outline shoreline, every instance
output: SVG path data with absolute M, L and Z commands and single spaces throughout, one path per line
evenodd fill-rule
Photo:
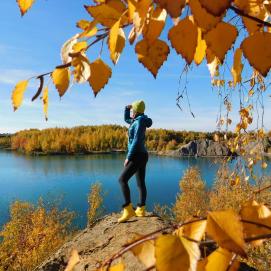
M 115 149 L 106 151 L 100 151 L 78 152 L 71 153 L 65 152 L 36 152 L 28 153 L 18 150 L 14 150 L 9 147 L 6 147 L 0 146 L 0 151 L 5 151 L 23 155 L 28 156 L 80 156 L 89 155 L 110 154 L 124 154 L 128 151 L 126 150 L 119 150 Z M 153 155 L 169 157 L 178 158 L 227 158 L 232 157 L 232 160 L 233 159 L 239 155 L 226 156 L 224 155 L 206 155 L 202 156 L 194 155 L 178 155 L 177 150 L 173 150 L 171 151 L 165 151 L 167 152 L 159 151 L 148 151 L 149 154 Z M 264 151 L 263 156 L 271 159 L 271 153 L 267 153 L 265 152 Z
M 71 153 L 63 152 L 38 152 L 28 153 L 16 150 L 14 150 L 10 148 L 1 148 L 0 146 L 0 151 L 5 151 L 23 155 L 28 156 L 58 156 L 56 155 L 63 156 L 80 156 L 89 155 L 110 154 L 124 154 L 128 151 L 124 150 L 118 150 L 100 151 L 80 152 Z M 152 155 L 169 157 L 180 158 L 225 158 L 230 157 L 232 156 L 212 155 L 201 156 L 189 155 L 182 155 L 184 156 L 178 155 L 178 154 L 171 151 L 167 152 L 155 151 L 148 151 L 149 154 Z M 270 156 L 271 158 L 271 153 Z

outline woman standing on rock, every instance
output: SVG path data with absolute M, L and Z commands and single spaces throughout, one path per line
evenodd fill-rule
M 124 163 L 124 169 L 119 179 L 119 183 L 120 183 L 125 202 L 123 206 L 123 212 L 122 216 L 118 220 L 118 222 L 125 222 L 130 218 L 136 215 L 141 217 L 145 215 L 145 207 L 147 192 L 145 182 L 145 178 L 146 166 L 148 159 L 148 153 L 145 146 L 145 136 L 146 128 L 149 128 L 152 124 L 152 120 L 144 114 L 145 108 L 145 104 L 143 100 L 139 101 L 135 101 L 132 105 L 125 106 L 124 119 L 130 126 L 128 132 L 128 151 L 127 156 Z M 137 185 L 139 190 L 140 200 L 135 211 L 134 210 L 132 204 L 131 205 L 130 190 L 128 184 L 129 179 L 136 173 Z M 132 116 L 129 115 L 132 108 Z

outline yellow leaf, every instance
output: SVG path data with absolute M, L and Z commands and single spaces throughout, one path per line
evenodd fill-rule
M 43 91 L 43 95 L 42 99 L 43 103 L 43 109 L 45 116 L 46 122 L 48 119 L 48 87 L 45 87 Z
M 135 27 L 131 27 L 133 28 L 130 30 L 129 36 L 128 34 L 128 39 L 131 46 L 133 44 L 136 38 L 136 34 Z
M 251 66 L 258 71 L 265 77 L 269 71 L 271 67 L 271 45 L 270 47 L 271 41 L 271 33 L 261 32 L 256 32 L 255 34 L 244 39 L 241 45 L 244 55 L 248 60 Z
M 172 18 L 176 18 L 180 16 L 184 7 L 185 7 L 186 1 L 187 0 L 155 0 L 155 1 L 160 7 L 165 9 Z
M 205 34 L 204 38 L 206 42 L 208 48 L 213 52 L 215 56 L 217 56 L 221 63 L 223 62 L 225 55 L 230 48 L 231 48 L 237 37 L 238 33 L 236 28 L 230 24 L 224 22 L 220 22 L 217 26 Z
M 23 16 L 32 6 L 35 0 L 17 0 L 18 5 L 20 9 L 21 15 Z
M 202 32 L 200 28 L 198 28 L 198 33 L 197 44 L 196 51 L 194 57 L 194 61 L 198 66 L 202 62 L 206 54 L 206 50 L 207 46 L 205 41 L 202 37 Z
M 189 5 L 191 9 L 192 14 L 197 25 L 204 31 L 208 31 L 215 27 L 222 19 L 223 17 L 223 15 L 219 17 L 214 16 L 206 11 L 201 5 L 199 1 L 200 0 L 189 0 Z
M 166 235 L 162 235 L 155 240 L 155 248 L 156 266 L 157 270 L 162 271 L 167 271 L 180 270 L 180 267 L 182 267 L 182 270 L 189 270 L 190 266 L 190 260 L 189 255 L 182 242 L 181 239 L 176 236 L 168 234 L 164 234 Z
M 143 39 L 136 44 L 135 48 L 136 54 L 137 52 L 139 62 L 143 64 L 153 75 L 155 77 L 156 77 L 159 69 L 167 58 L 167 57 L 169 53 L 169 48 L 167 44 L 163 41 L 158 39 L 149 44 L 147 40 Z
M 70 76 L 70 72 L 68 68 L 64 68 L 66 69 L 55 69 L 52 74 L 52 79 L 55 85 L 55 86 L 59 93 L 59 96 L 62 97 L 65 93 L 69 86 Z
M 176 50 L 177 53 L 182 55 L 182 56 L 186 61 L 189 65 L 193 61 L 196 50 L 197 44 L 198 33 L 198 29 L 191 18 L 187 17 L 186 18 L 180 21 L 177 25 L 173 27 L 169 30 L 168 37 L 171 42 L 172 47 Z
M 70 39 L 65 42 L 61 49 L 61 58 L 63 63 L 66 64 L 68 63 L 73 59 L 68 55 L 73 52 L 73 47 L 78 41 L 79 34 L 76 34 Z
M 220 247 L 213 252 L 207 257 L 207 263 L 205 266 L 204 270 L 207 271 L 212 271 L 216 270 L 223 271 L 227 271 L 227 269 L 231 262 L 233 255 L 234 254 L 230 252 Z
M 263 4 L 263 0 L 234 0 L 234 4 L 246 14 L 250 15 L 263 21 L 267 18 L 267 13 L 266 9 Z M 243 22 L 249 34 L 253 34 L 255 32 L 263 29 L 263 26 L 257 22 L 248 18 L 244 17 L 242 17 Z
M 234 86 L 236 86 L 237 83 L 241 83 L 242 77 L 241 79 L 241 74 L 243 69 L 243 65 L 241 61 L 242 57 L 242 51 L 239 47 L 238 49 L 236 49 L 234 56 L 234 61 L 233 66 L 231 70 L 231 74 L 232 72 Z
M 242 256 L 246 256 L 245 249 L 245 244 L 243 234 L 243 229 L 241 221 L 240 223 L 240 218 L 232 209 L 227 211 L 223 211 L 209 212 L 207 219 L 207 226 L 206 230 L 208 235 L 209 235 L 217 242 L 219 246 L 228 250 L 236 253 Z
M 242 206 L 240 213 L 242 220 L 244 220 L 261 224 L 265 225 L 271 228 L 271 212 L 265 205 L 261 205 L 254 201 L 250 201 L 248 202 Z M 257 226 L 258 225 L 243 222 L 243 225 L 245 237 L 254 237 L 258 235 L 269 234 L 271 233 L 271 230 L 265 227 Z M 253 241 L 254 245 L 259 245 L 263 242 L 260 240 L 256 241 L 258 242 L 254 242 Z
M 196 271 L 197 269 L 197 263 L 200 258 L 200 250 L 198 244 L 194 242 L 190 241 L 183 237 L 180 237 L 180 239 L 183 245 L 189 256 L 189 265 L 190 265 L 187 271 Z M 181 270 L 186 270 L 184 269 L 183 269 Z
M 133 18 L 133 22 L 137 36 L 139 36 L 141 33 L 147 18 L 148 13 L 152 3 L 152 0 L 140 0 L 136 2 L 136 9 L 135 9 Z
M 91 16 L 101 24 L 107 27 L 111 27 L 120 19 L 126 8 L 124 4 L 120 1 L 116 0 L 108 0 L 110 1 L 106 1 L 106 3 L 102 3 L 96 6 L 85 6 L 86 9 Z
M 152 13 L 150 19 L 148 20 L 148 24 L 145 24 L 145 26 L 143 30 L 143 35 L 148 41 L 150 43 L 158 38 L 159 38 L 160 35 L 165 25 L 165 21 L 167 16 L 167 14 L 166 10 L 159 7 L 157 7 Z
M 269 166 L 268 165 L 266 162 L 262 162 L 261 168 L 262 167 L 264 169 L 265 169 Z
M 207 11 L 208 12 L 215 16 L 219 16 L 223 14 L 229 7 L 232 1 L 233 0 L 221 0 L 217 1 L 203 0 L 199 0 L 202 7 L 206 9 Z
M 219 57 L 216 57 L 207 47 L 206 52 L 207 65 L 209 70 L 212 78 L 219 75 L 219 65 L 221 64 L 218 58 Z
M 88 45 L 86 41 L 80 41 L 82 42 L 77 42 L 77 43 L 73 45 L 72 50 L 73 48 L 73 53 L 82 52 L 80 51 L 85 51 Z
M 143 243 L 132 248 L 131 250 L 136 257 L 148 268 L 154 265 L 155 263 L 155 252 L 154 241 L 152 240 L 150 240 Z
M 24 95 L 24 93 L 28 85 L 28 80 L 23 80 L 25 81 L 20 81 L 15 87 L 15 88 L 12 93 L 12 101 L 14 110 L 15 112 L 22 103 Z
M 74 68 L 73 72 L 74 76 L 74 79 L 79 83 L 85 83 L 89 79 L 91 72 L 90 64 L 88 58 L 83 54 L 78 54 L 72 58 L 72 62 L 71 64 Z
M 180 237 L 182 236 L 184 237 L 188 237 L 194 240 L 199 241 L 203 238 L 205 232 L 207 221 L 205 220 L 201 221 L 196 221 L 182 226 L 174 232 Z
M 125 34 L 122 28 L 120 28 L 120 20 L 114 24 L 110 30 L 109 35 L 108 41 L 108 45 L 109 47 L 111 60 L 112 60 L 115 65 L 118 61 L 122 51 L 125 46 L 125 41 L 126 39 Z
M 91 72 L 90 79 L 89 77 L 89 82 L 93 90 L 95 97 L 101 89 L 107 84 L 112 74 L 111 68 L 107 65 L 100 59 L 98 59 L 96 60 L 90 64 Z
M 127 1 L 128 3 L 128 8 L 129 22 L 133 22 L 134 14 L 136 9 L 137 1 L 138 0 L 129 0 Z
M 86 20 L 81 20 L 77 22 L 77 27 L 81 28 L 83 31 L 80 35 L 79 37 L 81 38 L 88 37 L 88 38 L 93 36 L 96 35 L 97 31 L 98 31 L 96 26 L 98 21 L 94 20 L 91 22 L 90 22 Z
M 75 266 L 80 260 L 79 254 L 78 254 L 77 250 L 73 249 L 71 253 L 70 259 L 69 259 L 67 267 L 66 266 L 65 271 L 72 271 Z

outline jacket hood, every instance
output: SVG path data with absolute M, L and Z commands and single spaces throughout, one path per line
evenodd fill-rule
M 135 119 L 138 119 L 139 121 L 144 123 L 147 128 L 151 127 L 152 125 L 152 119 L 150 118 L 146 115 L 143 114 L 139 116 Z

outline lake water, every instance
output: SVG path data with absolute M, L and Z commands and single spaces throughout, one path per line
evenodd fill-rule
M 39 197 L 48 198 L 63 196 L 62 205 L 71 210 L 76 211 L 77 215 L 76 223 L 81 227 L 86 226 L 86 215 L 88 206 L 87 201 L 87 197 L 91 184 L 98 181 L 102 183 L 106 195 L 104 201 L 106 212 L 120 211 L 123 201 L 118 181 L 119 176 L 123 167 L 123 162 L 125 158 L 125 154 L 106 154 L 74 156 L 26 156 L 10 152 L 0 151 L 0 226 L 7 221 L 9 203 L 17 199 L 20 200 L 30 201 L 36 203 Z M 198 166 L 204 179 L 209 187 L 213 182 L 214 178 L 219 165 L 215 163 L 215 159 L 207 158 L 179 158 L 165 157 L 150 155 L 146 175 L 146 183 L 148 192 L 147 207 L 150 211 L 156 203 L 163 204 L 171 204 L 175 202 L 176 195 L 179 191 L 179 181 L 182 177 L 186 169 L 190 166 Z M 135 178 L 131 178 L 130 185 L 133 204 L 137 204 L 137 192 Z

